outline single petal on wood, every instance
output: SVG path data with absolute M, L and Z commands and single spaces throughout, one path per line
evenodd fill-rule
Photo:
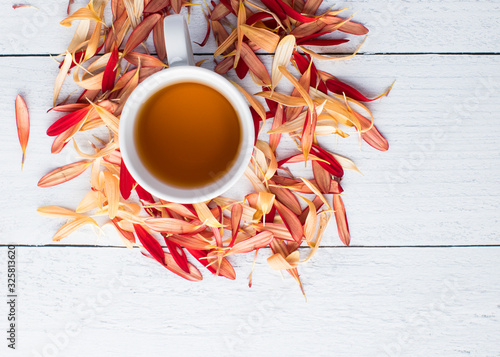
M 56 206 L 43 206 L 45 207 L 40 207 L 37 209 L 37 213 L 43 216 L 60 218 L 64 218 L 71 219 L 83 217 L 82 215 L 76 212 L 62 207 Z
M 343 243 L 348 247 L 350 243 L 350 234 L 346 214 L 344 205 L 342 199 L 340 195 L 334 194 L 333 197 L 333 207 L 335 215 L 338 231 L 339 237 Z
M 40 179 L 38 183 L 38 187 L 48 187 L 60 184 L 68 181 L 80 175 L 91 165 L 91 161 L 86 160 L 81 161 L 66 165 L 56 169 L 47 174 Z
M 19 140 L 22 151 L 22 168 L 24 164 L 26 148 L 28 143 L 30 131 L 30 123 L 28 109 L 26 104 L 23 98 L 19 95 L 17 95 L 15 102 L 16 122 Z

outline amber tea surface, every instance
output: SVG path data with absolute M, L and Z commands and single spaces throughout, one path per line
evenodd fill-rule
M 239 149 L 241 138 L 241 128 L 237 113 L 228 100 L 220 93 L 211 87 L 198 83 L 187 82 L 169 85 L 156 93 L 143 104 L 139 112 L 135 130 L 135 141 L 139 157 L 147 169 L 156 177 L 169 185 L 185 188 L 192 188 L 205 186 L 215 181 L 225 174 L 231 167 L 236 159 Z

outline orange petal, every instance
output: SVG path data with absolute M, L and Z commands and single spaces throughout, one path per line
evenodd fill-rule
M 161 19 L 162 15 L 156 13 L 148 16 L 134 29 L 129 38 L 124 48 L 122 56 L 124 56 L 130 52 L 134 49 L 141 43 L 147 39 L 147 38 L 158 21 Z
M 190 234 L 197 233 L 204 230 L 207 227 L 204 225 L 198 226 L 182 220 L 171 218 L 148 218 L 143 221 L 149 228 L 155 231 L 160 232 L 174 234 Z
M 71 22 L 77 20 L 89 20 L 104 24 L 103 20 L 100 18 L 93 8 L 92 3 L 91 1 L 88 6 L 79 9 L 69 16 L 60 22 L 60 24 L 67 27 L 71 26 Z
M 270 244 L 274 237 L 272 233 L 268 231 L 264 231 L 254 236 L 236 244 L 226 253 L 226 255 L 247 253 L 253 251 L 253 250 L 262 248 Z
M 118 210 L 120 194 L 119 187 L 119 182 L 117 177 L 110 172 L 104 171 L 104 194 L 106 195 L 108 202 L 108 214 L 110 219 L 114 219 Z
M 259 47 L 264 50 L 270 53 L 274 52 L 278 43 L 280 39 L 278 35 L 271 31 L 263 28 L 254 27 L 246 25 L 241 25 L 240 27 L 241 33 L 254 43 Z
M 160 61 L 163 61 L 166 57 L 166 48 L 164 34 L 164 17 L 163 14 L 161 18 L 158 22 L 154 27 L 153 30 L 153 40 L 157 55 Z
M 254 52 L 244 41 L 241 45 L 241 57 L 245 62 L 249 68 L 252 73 L 266 86 L 271 86 L 271 79 L 268 72 L 266 68 L 259 58 L 258 58 Z
M 138 66 L 140 61 L 142 67 L 168 67 L 168 66 L 155 56 L 137 52 L 131 52 L 127 54 L 124 57 L 127 61 L 136 66 Z
M 15 101 L 16 121 L 17 127 L 19 140 L 22 150 L 23 155 L 22 156 L 22 168 L 24 164 L 26 148 L 28 143 L 30 130 L 30 123 L 28 109 L 26 104 L 23 98 L 18 94 Z
M 84 217 L 76 212 L 62 207 L 56 206 L 46 206 L 42 207 L 39 207 L 36 212 L 43 216 L 51 217 L 64 218 L 70 219 Z
M 93 219 L 89 217 L 83 217 L 76 219 L 65 224 L 57 231 L 53 238 L 53 241 L 59 241 L 72 233 L 81 227 L 85 225 L 90 224 L 97 226 L 98 226 L 97 222 Z
M 38 183 L 38 187 L 49 187 L 63 183 L 68 181 L 78 176 L 84 172 L 90 165 L 92 161 L 85 160 L 80 161 L 60 167 L 52 171 L 41 178 Z
M 337 223 L 338 233 L 341 240 L 348 247 L 350 243 L 350 236 L 348 224 L 344 205 L 341 196 L 337 194 L 333 194 L 333 206 L 335 214 L 336 221 Z
M 274 117 L 272 126 L 271 130 L 279 128 L 283 123 L 284 119 L 287 120 L 284 117 L 285 113 L 283 105 L 279 104 Z M 278 145 L 281 139 L 281 133 L 277 132 L 279 133 L 271 133 L 269 137 L 269 144 L 271 148 L 275 153 Z
M 274 204 L 285 225 L 286 225 L 292 236 L 297 243 L 301 243 L 303 236 L 303 228 L 297 216 L 288 208 L 279 201 L 275 200 Z

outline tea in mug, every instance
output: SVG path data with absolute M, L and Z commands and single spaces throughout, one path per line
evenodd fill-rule
M 141 107 L 139 111 L 134 134 L 135 143 L 140 160 L 150 173 L 158 179 L 168 185 L 183 188 L 193 188 L 206 186 L 218 180 L 231 168 L 237 158 L 240 147 L 241 137 L 241 126 L 237 113 L 229 101 L 218 91 L 206 85 L 193 82 L 183 82 L 170 85 L 153 94 Z

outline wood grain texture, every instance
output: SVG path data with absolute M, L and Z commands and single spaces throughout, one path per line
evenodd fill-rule
M 389 97 L 368 105 L 373 111 L 376 123 L 390 141 L 389 152 L 379 152 L 364 144 L 360 147 L 356 134 L 344 141 L 331 137 L 319 139 L 325 147 L 352 158 L 363 173 L 347 172 L 343 184 L 346 190 L 344 199 L 352 232 L 352 245 L 403 245 L 498 244 L 500 225 L 497 212 L 500 207 L 499 177 L 500 157 L 498 142 L 500 127 L 498 112 L 500 75 L 497 70 L 500 58 L 496 56 L 440 56 L 436 55 L 392 56 L 359 56 L 349 62 L 317 63 L 320 67 L 362 88 L 371 96 L 380 93 L 395 79 L 396 83 Z M 0 139 L 3 145 L 1 198 L 3 213 L 0 217 L 0 243 L 48 244 L 63 221 L 37 216 L 36 208 L 43 205 L 61 205 L 74 209 L 89 188 L 89 172 L 70 182 L 51 188 L 37 188 L 38 179 L 53 168 L 78 160 L 71 146 L 58 155 L 50 155 L 51 140 L 44 132 L 59 115 L 45 112 L 51 106 L 52 84 L 58 68 L 50 58 L 2 58 L 0 76 L 0 113 L 5 120 L 0 121 Z M 30 111 L 32 128 L 24 172 L 20 170 L 21 151 L 17 139 L 14 115 L 14 99 L 18 92 L 25 97 Z M 60 242 L 64 244 L 121 245 L 112 228 L 106 230 L 108 234 L 97 237 L 89 227 Z M 241 199 L 251 188 L 245 178 L 226 195 Z M 323 245 L 341 245 L 333 223 L 323 240 Z M 295 152 L 293 143 L 289 139 L 280 144 L 281 157 Z M 311 177 L 311 170 L 304 170 L 301 164 L 293 164 L 292 168 L 297 174 Z M 79 143 L 92 139 L 91 132 L 79 135 Z M 251 92 L 260 90 L 247 80 L 243 83 Z M 62 98 L 77 88 L 66 84 Z M 292 89 L 284 79 L 280 85 L 285 92 Z M 266 65 L 270 67 L 270 56 L 262 56 Z M 210 60 L 205 66 L 213 66 Z
M 137 249 L 132 251 L 124 248 L 53 248 L 18 248 L 19 294 L 19 350 L 9 352 L 9 356 L 96 356 L 248 356 L 496 356 L 500 354 L 499 336 L 500 326 L 500 271 L 496 268 L 500 248 L 376 248 L 324 249 L 300 271 L 308 298 L 306 303 L 295 283 L 288 275 L 283 282 L 279 273 L 270 270 L 264 260 L 270 251 L 262 250 L 255 270 L 253 287 L 248 289 L 245 277 L 249 273 L 251 254 L 237 260 L 238 281 L 210 277 L 203 271 L 206 280 L 198 283 L 187 282 L 169 273 L 152 260 L 144 259 Z M 6 266 L 6 248 L 0 248 L 0 266 Z M 5 316 L 6 304 L 0 304 L 0 316 Z
M 355 20 L 367 26 L 371 31 L 361 53 L 424 53 L 499 52 L 500 35 L 497 29 L 500 16 L 500 4 L 496 0 L 482 1 L 414 1 L 354 0 L 340 3 L 328 2 L 320 9 L 324 10 L 335 4 L 335 9 L 350 7 L 345 12 L 345 18 L 355 13 Z M 9 21 L 4 25 L 7 30 L 0 33 L 0 54 L 42 54 L 63 52 L 72 37 L 73 28 L 64 28 L 58 24 L 66 15 L 67 1 L 51 0 L 33 0 L 29 2 L 39 9 L 25 8 L 14 10 L 10 2 L 1 2 L 0 11 Z M 193 41 L 201 41 L 205 32 L 205 20 L 200 9 L 195 7 L 192 12 L 190 26 Z M 353 43 L 327 50 L 332 51 L 349 52 L 358 46 L 359 40 L 352 37 Z M 203 49 L 196 45 L 194 49 L 195 53 L 213 53 L 214 43 L 211 38 L 209 42 Z M 74 11 L 88 2 L 83 0 L 77 0 L 72 7 Z M 147 45 L 152 49 L 152 40 Z M 339 33 L 338 37 L 347 37 Z

